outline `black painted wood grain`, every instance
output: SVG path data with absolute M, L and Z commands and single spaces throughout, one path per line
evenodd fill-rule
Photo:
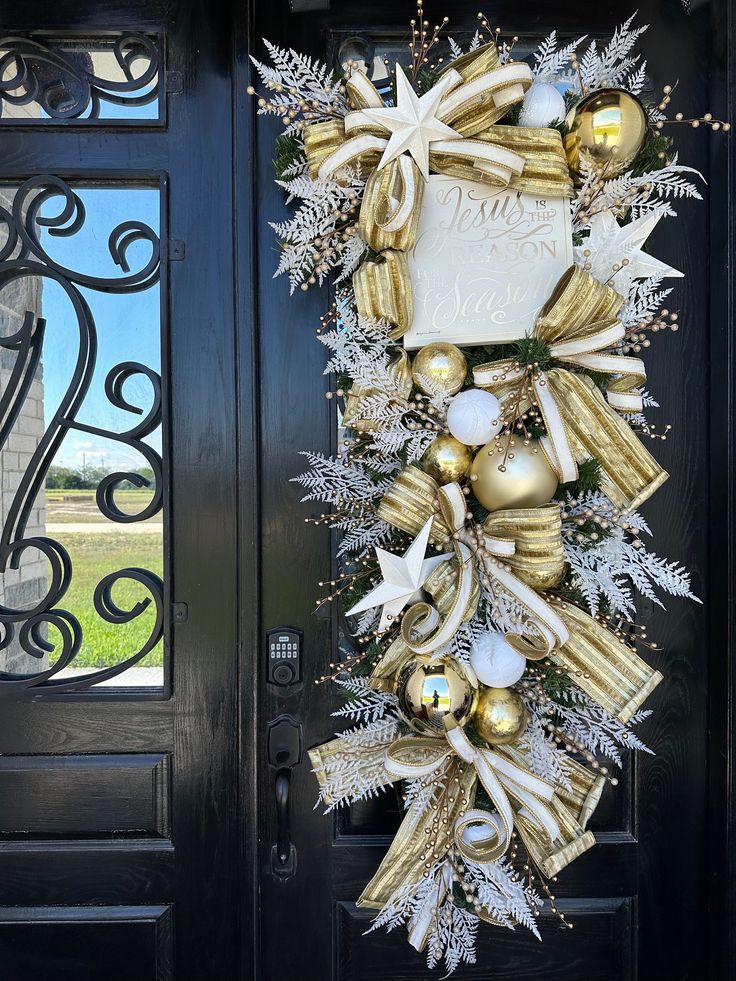
M 173 981 L 171 909 L 165 906 L 139 907 L 99 907 L 66 907 L 0 908 L 0 955 L 3 965 L 3 977 L 9 981 L 25 981 L 29 978 L 42 979 L 73 978 L 77 981 Z
M 122 835 L 157 838 L 168 837 L 170 830 L 169 799 L 170 795 L 169 758 L 164 754 L 92 754 L 72 757 L 58 755 L 0 756 L 0 840 L 38 838 L 60 838 L 74 840 Z

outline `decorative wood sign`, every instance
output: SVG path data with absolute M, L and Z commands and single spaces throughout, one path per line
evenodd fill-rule
M 532 332 L 536 315 L 564 271 L 573 263 L 569 200 L 565 197 L 544 198 L 507 188 L 493 188 L 463 179 L 434 175 L 429 178 L 423 202 L 418 240 L 408 259 L 414 289 L 414 321 L 404 340 L 406 348 L 415 349 L 437 340 L 464 346 L 510 342 Z

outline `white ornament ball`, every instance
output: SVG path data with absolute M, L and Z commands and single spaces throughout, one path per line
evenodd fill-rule
M 529 127 L 547 127 L 552 123 L 558 120 L 564 120 L 567 111 L 564 98 L 555 86 L 549 83 L 534 82 L 525 94 L 519 119 L 519 125 Z
M 502 633 L 490 631 L 478 637 L 471 646 L 470 664 L 478 679 L 483 685 L 494 688 L 505 688 L 511 686 L 521 678 L 526 668 L 526 658 L 515 650 L 506 640 Z
M 458 394 L 451 400 L 447 413 L 447 424 L 450 434 L 461 443 L 471 446 L 485 445 L 503 428 L 500 420 L 501 408 L 498 399 L 490 393 L 479 389 L 469 389 Z

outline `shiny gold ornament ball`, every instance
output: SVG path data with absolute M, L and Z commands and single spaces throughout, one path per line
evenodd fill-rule
M 595 165 L 603 179 L 614 178 L 629 169 L 645 142 L 648 126 L 646 111 L 638 99 L 626 91 L 619 89 L 601 89 L 590 94 L 571 109 L 566 118 L 567 134 L 565 138 L 565 149 L 570 169 L 579 174 L 581 170 L 581 157 L 585 156 Z
M 467 362 L 459 348 L 450 343 L 438 342 L 423 347 L 415 356 L 412 368 L 412 374 L 414 382 L 418 389 L 425 394 L 432 394 L 423 383 L 422 376 L 430 380 L 441 389 L 451 394 L 457 393 L 462 387 L 465 381 L 467 373 Z
M 548 503 L 558 487 L 558 478 L 541 447 L 533 440 L 526 447 L 521 440 L 515 440 L 515 445 L 505 452 L 505 438 L 498 443 L 501 448 L 497 450 L 495 442 L 488 443 L 477 452 L 470 469 L 471 489 L 476 498 L 489 512 L 512 508 L 533 508 Z
M 396 686 L 396 692 L 400 714 L 409 726 L 417 733 L 432 736 L 443 736 L 446 731 L 444 720 L 446 716 L 452 716 L 459 725 L 464 725 L 472 715 L 477 703 L 477 683 L 473 676 L 458 662 L 449 657 L 443 657 L 432 660 L 427 656 L 417 656 L 409 661 L 400 672 Z
M 432 477 L 441 485 L 447 483 L 461 480 L 467 473 L 473 459 L 472 448 L 460 442 L 450 435 L 439 435 L 430 445 L 422 457 L 420 463 L 423 470 Z
M 501 745 L 513 743 L 520 737 L 526 726 L 528 717 L 526 708 L 520 696 L 513 690 L 506 688 L 485 688 L 480 693 L 473 718 L 473 723 L 479 735 L 491 745 Z

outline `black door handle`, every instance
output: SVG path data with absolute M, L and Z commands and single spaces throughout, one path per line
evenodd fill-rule
M 295 874 L 297 859 L 296 848 L 291 841 L 290 826 L 290 793 L 292 768 L 300 762 L 302 754 L 302 733 L 301 726 L 296 720 L 284 715 L 269 723 L 268 742 L 268 759 L 275 772 L 274 792 L 276 811 L 276 841 L 271 850 L 271 863 L 273 875 L 286 880 Z
M 275 783 L 275 791 L 277 814 L 277 857 L 280 865 L 287 865 L 291 850 L 289 808 L 290 770 L 284 768 L 277 772 Z

